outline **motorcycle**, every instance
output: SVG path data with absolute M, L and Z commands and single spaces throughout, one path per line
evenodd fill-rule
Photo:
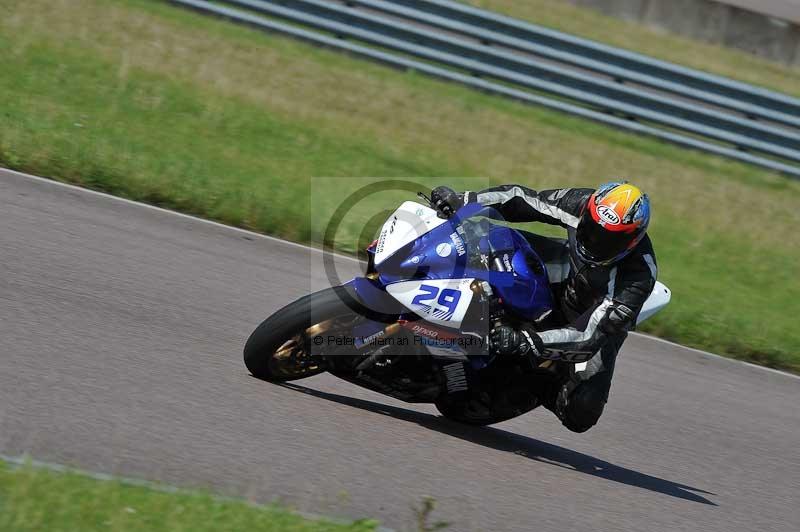
M 326 371 L 346 381 L 410 403 L 433 403 L 444 417 L 472 425 L 490 425 L 521 415 L 541 405 L 548 390 L 587 364 L 494 355 L 488 343 L 488 331 L 502 323 L 511 324 L 524 320 L 542 330 L 554 327 L 555 308 L 547 266 L 520 231 L 507 227 L 497 210 L 477 204 L 467 204 L 446 219 L 438 216 L 429 199 L 420 194 L 429 205 L 406 200 L 384 223 L 377 239 L 369 247 L 366 274 L 343 284 L 305 296 L 280 310 L 261 323 L 250 336 L 244 348 L 244 363 L 254 377 L 277 383 L 309 377 Z M 639 323 L 662 309 L 670 301 L 670 289 L 658 282 L 639 315 Z

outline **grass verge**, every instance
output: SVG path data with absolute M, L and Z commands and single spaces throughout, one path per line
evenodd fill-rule
M 466 3 L 586 38 L 635 51 L 661 59 L 787 93 L 800 97 L 800 69 L 787 66 L 740 51 L 683 37 L 634 22 L 607 16 L 587 8 L 578 7 L 562 0 L 462 0 Z
M 30 466 L 14 467 L 0 460 L 0 530 L 11 532 L 33 531 L 64 532 L 80 531 L 84 532 L 101 531 L 128 532 L 189 531 L 193 532 L 225 530 L 315 532 L 366 532 L 376 530 L 377 526 L 374 521 L 361 521 L 350 523 L 335 523 L 331 521 L 306 519 L 280 506 L 256 506 L 243 501 L 217 498 L 209 494 L 187 491 L 167 491 L 135 485 L 116 480 L 97 480 L 76 472 L 56 472 Z
M 761 170 L 678 148 L 535 107 L 528 107 L 412 74 L 398 72 L 276 36 L 266 35 L 151 0 L 6 0 L 0 26 L 0 165 L 64 180 L 304 242 L 316 242 L 335 207 L 365 179 L 351 180 L 348 176 L 412 177 L 425 186 L 443 183 L 472 190 L 500 182 L 519 182 L 533 187 L 588 186 L 626 175 L 651 194 L 655 213 L 651 231 L 658 255 L 661 279 L 674 290 L 671 307 L 646 324 L 645 330 L 685 344 L 781 368 L 800 370 L 800 332 L 793 317 L 800 313 L 800 250 L 794 232 L 800 224 L 800 210 L 795 207 L 800 184 Z M 380 210 L 410 196 L 390 193 L 355 207 L 341 228 L 340 250 L 356 250 L 363 226 Z

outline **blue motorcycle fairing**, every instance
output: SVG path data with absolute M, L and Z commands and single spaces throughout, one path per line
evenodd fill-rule
M 553 308 L 552 296 L 545 266 L 528 242 L 518 231 L 489 221 L 504 219 L 495 209 L 473 203 L 463 207 L 447 221 L 397 250 L 382 262 L 378 270 L 378 279 L 357 278 L 351 281 L 359 297 L 371 308 L 390 309 L 405 308 L 385 291 L 385 287 L 394 283 L 411 280 L 476 278 L 488 282 L 506 307 L 520 318 L 535 320 Z M 487 270 L 485 259 L 489 256 L 498 257 L 508 271 Z

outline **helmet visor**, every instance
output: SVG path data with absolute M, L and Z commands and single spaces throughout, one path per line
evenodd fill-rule
M 609 231 L 599 224 L 595 222 L 587 208 L 583 214 L 577 228 L 576 237 L 579 254 L 587 261 L 597 263 L 608 262 L 625 253 L 636 237 L 633 233 L 621 231 Z

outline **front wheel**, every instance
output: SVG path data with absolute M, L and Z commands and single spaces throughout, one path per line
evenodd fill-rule
M 244 348 L 244 363 L 253 376 L 273 382 L 284 382 L 309 377 L 325 371 L 324 362 L 319 356 L 312 356 L 311 349 L 313 338 L 318 335 L 351 325 L 360 317 L 342 300 L 353 294 L 342 294 L 342 291 L 350 291 L 346 286 L 326 289 L 306 296 L 288 305 L 275 313 L 260 324 L 250 336 Z

